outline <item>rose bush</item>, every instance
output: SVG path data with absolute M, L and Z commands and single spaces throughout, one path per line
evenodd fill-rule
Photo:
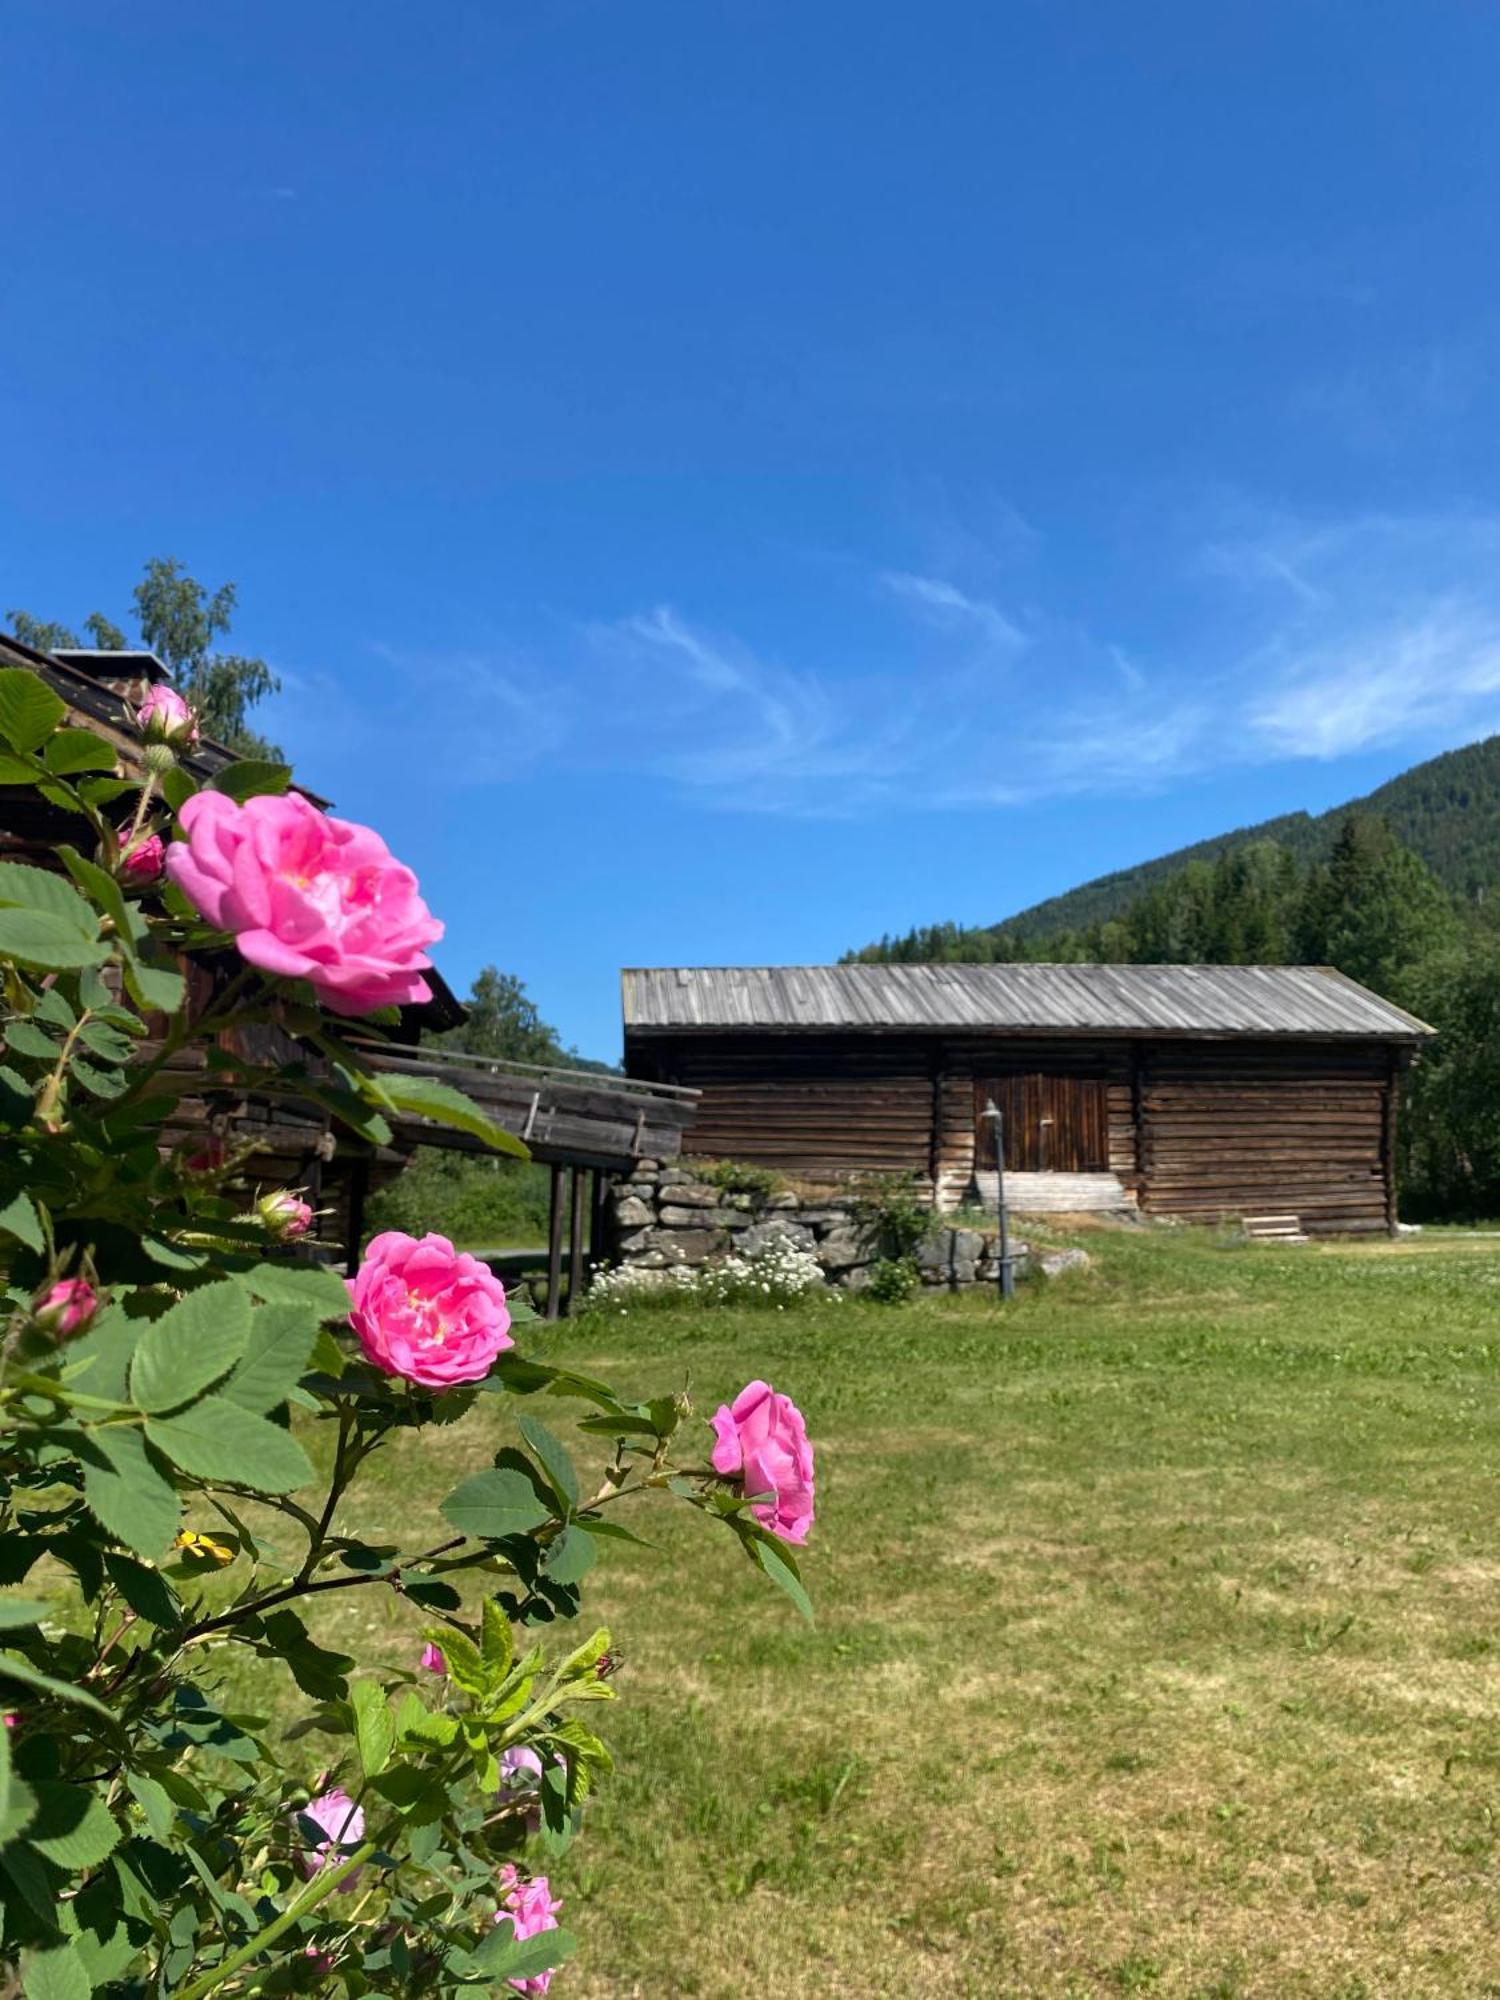
M 590 1719 L 617 1691 L 609 1633 L 566 1638 L 596 1556 L 629 1533 L 618 1512 L 640 1500 L 686 1505 L 722 1528 L 807 1613 L 794 1551 L 812 1517 L 812 1459 L 796 1407 L 760 1382 L 718 1413 L 712 1465 L 684 1394 L 628 1402 L 603 1382 L 523 1356 L 527 1319 L 488 1270 L 438 1236 L 377 1236 L 347 1281 L 316 1259 L 317 1215 L 300 1191 L 260 1183 L 253 1140 L 233 1118 L 205 1132 L 183 1094 L 233 1106 L 303 1108 L 376 1147 L 390 1141 L 392 1112 L 443 1118 L 503 1151 L 519 1144 L 445 1085 L 377 1069 L 338 1030 L 352 1012 L 378 1034 L 390 1003 L 420 998 L 437 923 L 379 837 L 286 794 L 283 768 L 229 764 L 203 792 L 174 758 L 198 733 L 182 698 L 156 689 L 142 706 L 140 767 L 121 770 L 114 745 L 74 726 L 40 677 L 0 670 L 0 759 L 7 788 L 27 787 L 77 834 L 56 842 L 57 871 L 0 859 L 0 1292 L 0 1995 L 42 2000 L 332 1993 L 444 2000 L 475 1989 L 543 1994 L 572 1946 L 547 1872 L 576 1836 L 611 1755 Z M 347 1502 L 369 1460 L 403 1435 L 476 1411 L 492 1461 L 437 1501 L 445 1528 L 425 1545 L 361 1540 Z M 334 1593 L 375 1589 L 411 1622 L 397 1663 L 353 1658 L 326 1644 L 317 1620 Z M 298 1720 L 275 1735 L 246 1691 L 262 1676 L 295 1693 Z M 249 1028 L 295 1037 L 299 1059 L 271 1061 Z M 582 1410 L 571 1446 L 537 1411 Z M 134 863 L 165 844 L 164 877 Z

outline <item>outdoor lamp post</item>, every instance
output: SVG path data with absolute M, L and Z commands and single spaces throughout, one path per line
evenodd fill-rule
M 991 1096 L 986 1102 L 982 1117 L 991 1123 L 994 1137 L 997 1183 L 997 1203 L 1000 1294 L 1003 1300 L 1013 1298 L 1015 1289 L 1014 1264 L 1010 1249 L 1009 1220 L 1005 1194 L 1004 1161 L 1004 1115 Z

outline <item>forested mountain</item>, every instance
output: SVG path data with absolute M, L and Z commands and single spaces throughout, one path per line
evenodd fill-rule
M 1341 823 L 1351 813 L 1366 813 L 1383 819 L 1401 844 L 1420 857 L 1444 885 L 1463 900 L 1477 900 L 1500 884 L 1500 735 L 1420 763 L 1366 796 L 1318 816 L 1298 812 L 1226 833 L 1099 878 L 982 928 L 1008 932 L 1036 944 L 1066 932 L 1086 929 L 1118 915 L 1147 889 L 1195 862 L 1212 862 L 1222 855 L 1270 840 L 1302 864 L 1328 856 Z M 957 928 L 938 924 L 912 936 L 933 942 Z M 932 950 L 913 955 L 940 957 L 949 953 Z

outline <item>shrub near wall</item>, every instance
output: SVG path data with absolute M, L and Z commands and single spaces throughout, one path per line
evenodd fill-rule
M 119 775 L 110 744 L 63 723 L 62 706 L 35 675 L 0 671 L 0 783 L 34 788 L 76 833 L 57 848 L 60 872 L 0 861 L 4 1058 L 0 1065 L 0 1694 L 0 1993 L 44 2000 L 250 1992 L 443 1997 L 481 1989 L 543 1994 L 570 1945 L 545 1868 L 576 1836 L 612 1761 L 595 1718 L 616 1693 L 610 1634 L 569 1635 L 591 1567 L 640 1499 L 688 1506 L 722 1529 L 806 1612 L 795 1552 L 812 1524 L 813 1466 L 801 1415 L 783 1394 L 755 1381 L 713 1416 L 711 1442 L 682 1394 L 627 1402 L 605 1383 L 525 1358 L 523 1320 L 489 1270 L 436 1234 L 380 1234 L 348 1284 L 306 1256 L 319 1220 L 298 1190 L 259 1185 L 238 1149 L 167 1149 L 159 1134 L 208 1069 L 228 1096 L 308 1102 L 378 1144 L 394 1111 L 437 1117 L 512 1152 L 516 1144 L 449 1088 L 370 1072 L 340 1034 L 349 1016 L 375 1027 L 426 994 L 427 948 L 442 929 L 379 837 L 286 794 L 284 769 L 237 764 L 199 792 L 175 759 L 197 728 L 181 698 L 157 689 L 141 712 L 145 778 Z M 402 1433 L 457 1421 L 483 1398 L 494 1461 L 439 1500 L 444 1530 L 430 1543 L 365 1543 L 345 1530 L 342 1504 L 370 1460 Z M 386 1591 L 409 1612 L 409 1663 L 387 1672 L 323 1646 L 309 1616 L 329 1592 Z M 281 1739 L 224 1695 L 231 1655 L 296 1687 L 303 1720 Z M 264 1070 L 221 1045 L 225 1029 L 272 1022 L 300 1039 L 309 1063 Z M 205 1012 L 187 1013 L 182 953 L 238 964 Z M 552 1424 L 569 1403 L 594 1470 L 586 1478 Z

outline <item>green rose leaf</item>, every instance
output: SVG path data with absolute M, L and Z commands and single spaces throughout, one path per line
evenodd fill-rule
M 49 1607 L 41 1602 L 0 1595 L 0 1629 L 16 1629 L 35 1625 L 47 1615 Z
M 556 1436 L 535 1417 L 525 1414 L 520 1417 L 518 1427 L 526 1443 L 539 1462 L 559 1499 L 568 1510 L 577 1507 L 579 1497 L 577 1478 L 567 1450 Z
M 52 916 L 68 924 L 86 941 L 97 937 L 99 920 L 95 912 L 70 884 L 57 874 L 21 863 L 0 861 L 0 905 Z
M 113 771 L 118 759 L 114 748 L 93 732 L 82 728 L 68 727 L 57 731 L 46 742 L 43 754 L 46 766 L 54 775 L 67 776 L 85 772 Z
M 58 849 L 59 857 L 75 882 L 105 910 L 122 938 L 135 939 L 144 934 L 146 921 L 126 899 L 117 880 L 105 870 L 70 846 L 64 845 Z
M 251 1331 L 252 1313 L 248 1292 L 233 1280 L 223 1280 L 194 1291 L 148 1327 L 136 1350 L 130 1372 L 130 1393 L 138 1407 L 155 1416 L 186 1403 L 224 1376 L 245 1352 Z
M 84 1497 L 89 1508 L 106 1530 L 139 1554 L 149 1558 L 157 1556 L 176 1534 L 181 1512 L 180 1497 L 149 1454 L 140 1430 L 122 1425 L 100 1426 L 89 1434 L 90 1455 L 84 1467 Z
M 19 1192 L 0 1208 L 0 1230 L 37 1252 L 45 1251 L 45 1241 L 39 1217 L 33 1204 L 25 1193 Z
M 259 795 L 285 793 L 291 778 L 291 769 L 284 764 L 263 760 L 246 758 L 238 760 L 217 772 L 209 781 L 210 788 L 237 802 Z
M 523 1142 L 484 1113 L 482 1109 L 463 1093 L 449 1085 L 425 1077 L 409 1076 L 393 1072 L 382 1072 L 377 1076 L 363 1074 L 356 1080 L 368 1100 L 403 1115 L 421 1117 L 477 1137 L 494 1150 L 526 1161 L 531 1155 Z
M 356 1746 L 363 1773 L 367 1780 L 376 1777 L 385 1769 L 396 1741 L 396 1723 L 383 1689 L 371 1680 L 360 1680 L 351 1685 L 350 1698 L 354 1714 Z
M 528 1532 L 551 1519 L 553 1510 L 539 1494 L 527 1473 L 514 1467 L 499 1467 L 476 1475 L 455 1488 L 441 1504 L 440 1512 L 453 1526 L 482 1540 L 497 1540 Z
M 50 912 L 12 906 L 0 907 L 0 954 L 32 969 L 47 971 L 75 970 L 103 964 L 110 956 L 109 947 L 86 938 L 74 924 Z
M 24 668 L 0 668 L 0 738 L 13 749 L 24 754 L 35 751 L 60 723 L 66 712 L 65 704 L 34 671 Z
M 492 1983 L 535 1977 L 563 1963 L 576 1949 L 576 1940 L 570 1932 L 560 1928 L 540 1932 L 523 1940 L 515 1940 L 513 1923 L 503 1918 L 473 1954 L 475 1964 Z
M 137 1005 L 147 1011 L 175 1012 L 182 1006 L 186 991 L 186 982 L 182 974 L 175 970 L 146 963 L 132 952 L 125 957 L 124 975 L 127 988 Z
M 60 1053 L 60 1045 L 58 1040 L 27 1019 L 17 1019 L 8 1023 L 5 1029 L 5 1043 L 8 1051 L 19 1057 L 55 1063 Z
M 15 1651 L 0 1652 L 0 1682 L 9 1681 L 51 1696 L 71 1705 L 86 1708 L 100 1717 L 114 1729 L 118 1727 L 116 1717 L 96 1697 L 75 1684 L 46 1675 Z
M 121 1829 L 98 1795 L 85 1786 L 54 1782 L 36 1782 L 37 1816 L 28 1833 L 28 1843 L 55 1865 L 71 1871 L 95 1867 L 111 1853 L 121 1840 Z
M 277 1425 L 220 1395 L 210 1395 L 175 1416 L 148 1419 L 146 1434 L 151 1443 L 182 1471 L 203 1479 L 224 1481 L 270 1493 L 284 1493 L 311 1482 L 314 1470 L 300 1444 Z
M 562 1532 L 549 1546 L 544 1564 L 545 1573 L 553 1582 L 563 1585 L 578 1583 L 594 1565 L 596 1550 L 593 1538 L 582 1529 L 569 1527 Z
M 766 1574 L 791 1600 L 809 1625 L 815 1624 L 813 1607 L 801 1580 L 795 1559 L 780 1541 L 768 1535 L 755 1534 L 745 1535 L 742 1529 L 742 1537 L 747 1539 L 752 1556 Z
M 320 1319 L 347 1317 L 350 1304 L 348 1291 L 342 1278 L 330 1270 L 315 1266 L 262 1262 L 245 1273 L 244 1282 L 256 1297 L 272 1303 L 305 1304 L 314 1308 Z
M 169 1628 L 181 1622 L 183 1615 L 182 1606 L 170 1586 L 157 1570 L 148 1567 L 112 1550 L 104 1555 L 105 1567 L 111 1580 L 130 1609 L 149 1623 L 160 1628 Z
M 92 1985 L 76 1942 L 71 1940 L 52 1949 L 32 1954 L 22 1962 L 22 1990 L 27 2000 L 90 2000 Z
M 285 1402 L 307 1368 L 319 1330 L 315 1307 L 305 1304 L 267 1304 L 254 1310 L 246 1349 L 220 1392 L 227 1400 L 259 1415 Z

